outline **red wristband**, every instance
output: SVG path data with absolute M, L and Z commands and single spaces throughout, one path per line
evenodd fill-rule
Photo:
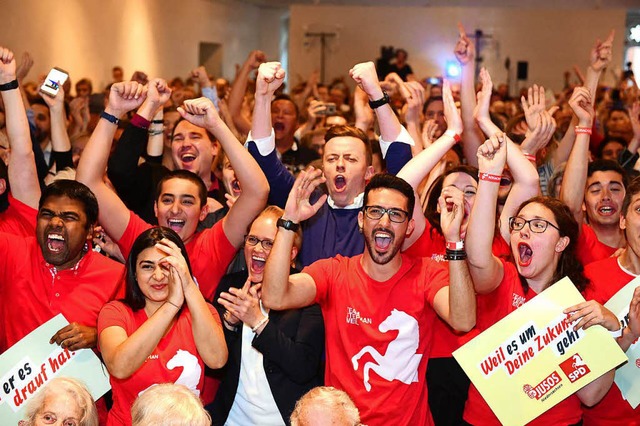
M 450 136 L 454 139 L 455 143 L 459 143 L 461 140 L 461 136 L 453 131 L 454 130 L 446 130 L 444 133 L 444 135 Z
M 495 183 L 500 183 L 502 177 L 503 176 L 494 174 L 486 173 L 481 172 L 480 174 L 479 172 L 479 180 L 484 181 Z
M 590 127 L 585 127 L 575 126 L 575 130 L 576 134 L 586 134 L 591 135 L 592 133 L 592 128 Z
M 462 240 L 460 241 L 453 242 L 447 241 L 446 244 L 446 249 L 451 250 L 463 250 L 464 248 L 464 241 Z
M 524 153 L 523 151 L 523 154 L 527 160 L 529 160 L 531 162 L 536 163 L 536 155 L 532 154 Z

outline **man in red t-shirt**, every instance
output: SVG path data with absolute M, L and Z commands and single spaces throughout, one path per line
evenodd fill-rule
M 277 310 L 296 308 L 319 302 L 322 309 L 326 332 L 326 384 L 344 390 L 351 396 L 361 413 L 363 423 L 370 425 L 433 425 L 428 407 L 425 377 L 432 336 L 432 324 L 438 314 L 457 330 L 468 331 L 475 325 L 475 296 L 469 276 L 463 248 L 457 247 L 448 251 L 448 269 L 431 259 L 410 257 L 399 253 L 404 239 L 413 229 L 414 223 L 411 217 L 415 203 L 413 188 L 401 179 L 387 174 L 375 175 L 364 190 L 364 206 L 358 217 L 358 224 L 365 238 L 364 254 L 349 258 L 340 256 L 315 262 L 300 273 L 290 276 L 286 253 L 290 252 L 298 224 L 313 215 L 323 202 L 323 197 L 311 206 L 309 196 L 324 179 L 319 171 L 311 169 L 300 173 L 289 196 L 283 217 L 278 221 L 279 231 L 265 269 L 262 299 L 264 306 Z M 460 226 L 464 210 L 459 200 L 445 200 L 441 200 L 443 233 L 449 242 L 460 242 Z M 448 202 L 454 203 L 450 210 L 446 208 Z
M 585 275 L 590 281 L 585 291 L 585 299 L 604 304 L 631 281 L 640 274 L 640 180 L 636 179 L 627 187 L 627 192 L 623 202 L 621 212 L 620 227 L 626 235 L 627 245 L 619 257 L 609 258 L 592 263 L 585 268 Z M 618 386 L 614 383 L 601 401 L 593 407 L 583 407 L 583 419 L 585 426 L 597 425 L 604 426 L 640 425 L 640 406 L 633 409 L 629 403 L 625 401 Z M 629 315 L 622 330 L 622 334 L 617 340 L 622 349 L 627 351 L 633 344 L 637 345 L 640 332 L 637 322 L 633 315 Z
M 177 123 L 174 132 L 174 144 L 179 134 L 181 144 L 187 145 L 210 138 L 210 133 L 217 138 L 231 163 L 242 188 L 242 192 L 225 217 L 211 228 L 197 233 L 198 223 L 206 217 L 208 212 L 206 188 L 202 180 L 195 174 L 186 170 L 176 170 L 164 176 L 158 184 L 154 209 L 160 226 L 169 227 L 178 233 L 185 244 L 193 269 L 194 276 L 205 298 L 211 300 L 219 281 L 244 239 L 248 227 L 265 206 L 269 188 L 266 178 L 253 158 L 238 141 L 219 116 L 212 102 L 204 97 L 185 101 L 183 106 L 178 109 L 184 120 Z M 117 127 L 117 120 L 128 112 L 138 107 L 147 98 L 162 102 L 161 94 L 168 90 L 165 82 L 155 78 L 149 84 L 149 90 L 145 93 L 145 87 L 135 82 L 116 83 L 111 88 L 108 104 L 83 152 L 76 175 L 77 180 L 86 184 L 95 193 L 100 205 L 100 223 L 112 239 L 117 242 L 125 259 L 138 235 L 151 226 L 129 210 L 118 196 L 104 183 L 103 178 L 111 143 Z
M 70 323 L 52 336 L 51 341 L 71 350 L 96 347 L 97 338 L 96 328 L 98 314 L 104 303 L 124 295 L 121 279 L 123 266 L 88 249 L 98 214 L 98 206 L 96 198 L 87 187 L 75 181 L 59 180 L 46 187 L 40 201 L 35 236 L 17 238 L 12 234 L 0 233 L 0 283 L 1 319 L 3 326 L 0 335 L 0 352 L 6 350 L 39 326 L 61 312 Z

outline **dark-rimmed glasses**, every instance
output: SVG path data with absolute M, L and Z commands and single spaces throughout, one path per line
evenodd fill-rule
M 273 247 L 274 241 L 270 239 L 264 239 L 262 240 L 252 235 L 249 235 L 245 236 L 245 243 L 251 246 L 256 246 L 259 242 L 263 248 L 263 249 L 268 251 L 272 249 Z
M 509 220 L 509 227 L 511 231 L 518 231 L 524 228 L 527 223 L 532 233 L 544 233 L 549 225 L 559 231 L 558 227 L 552 223 L 544 219 L 536 218 L 528 220 L 520 217 L 510 217 Z
M 372 206 L 365 206 L 363 210 L 366 216 L 370 219 L 375 220 L 379 220 L 387 213 L 390 221 L 396 223 L 402 223 L 406 221 L 409 215 L 408 212 L 401 209 L 395 208 L 384 208 L 380 206 Z

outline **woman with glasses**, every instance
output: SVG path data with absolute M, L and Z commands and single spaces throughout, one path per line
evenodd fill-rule
M 578 226 L 569 208 L 557 199 L 548 197 L 535 197 L 522 203 L 509 220 L 510 240 L 513 262 L 500 259 L 491 253 L 492 233 L 487 231 L 494 228 L 500 177 L 505 164 L 507 149 L 505 140 L 495 136 L 488 140 L 478 149 L 479 173 L 480 179 L 475 203 L 470 216 L 466 242 L 469 268 L 478 297 L 477 328 L 482 332 L 563 277 L 568 276 L 579 290 L 583 291 L 587 283 L 582 266 L 576 256 L 576 245 L 578 234 Z M 581 404 L 592 405 L 598 402 L 611 385 L 614 371 L 610 371 L 561 402 L 531 422 L 530 425 L 568 425 L 581 424 Z M 475 387 L 471 386 L 464 414 L 464 422 L 475 425 L 499 425 L 500 423 Z M 577 324 L 585 328 L 598 323 L 613 331 L 620 326 L 614 315 L 595 302 L 591 302 L 587 308 L 571 315 L 570 320 L 574 321 L 588 316 L 593 319 L 588 326 Z
M 207 409 L 211 412 L 214 425 L 241 425 L 258 424 L 267 426 L 289 424 L 289 418 L 297 400 L 309 390 L 321 384 L 321 374 L 320 363 L 324 347 L 324 329 L 322 315 L 318 305 L 285 311 L 269 311 L 262 306 L 260 299 L 264 268 L 277 232 L 277 223 L 284 211 L 276 206 L 268 206 L 253 222 L 245 239 L 244 254 L 248 270 L 227 275 L 220 282 L 215 300 L 223 320 L 225 336 L 229 350 L 229 361 L 221 372 L 222 382 L 215 400 Z M 298 228 L 290 260 L 293 266 L 302 241 L 302 231 Z

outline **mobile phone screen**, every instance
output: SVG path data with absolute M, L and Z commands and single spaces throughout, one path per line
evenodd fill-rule
M 68 77 L 68 73 L 62 69 L 56 68 L 52 68 L 45 80 L 42 86 L 40 87 L 40 91 L 54 98 L 58 92 L 60 87 L 65 83 Z

